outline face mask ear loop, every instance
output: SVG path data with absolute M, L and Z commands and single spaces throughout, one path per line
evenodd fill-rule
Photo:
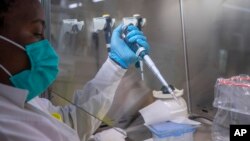
M 0 63 L 0 68 L 7 74 L 11 77 L 12 76 L 10 72 L 6 69 L 5 70 L 5 66 L 4 68 Z
M 16 43 L 9 39 L 5 37 L 0 35 L 0 38 L 12 44 L 21 49 L 25 51 L 24 46 L 23 48 L 20 44 Z

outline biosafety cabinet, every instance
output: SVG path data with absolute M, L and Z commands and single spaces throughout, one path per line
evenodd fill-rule
M 75 89 L 82 88 L 87 82 L 93 78 L 101 66 L 105 61 L 108 55 L 103 30 L 94 35 L 94 28 L 93 18 L 97 17 L 101 17 L 105 14 L 109 14 L 115 21 L 113 29 L 122 22 L 123 17 L 131 17 L 135 14 L 139 14 L 146 19 L 146 23 L 141 30 L 146 34 L 150 47 L 150 55 L 154 60 L 162 74 L 170 84 L 179 89 L 184 89 L 184 95 L 190 116 L 213 120 L 217 109 L 213 107 L 214 95 L 214 87 L 217 79 L 221 77 L 227 78 L 233 76 L 250 73 L 250 25 L 250 0 L 135 0 L 42 0 L 46 15 L 46 36 L 50 40 L 60 56 L 60 72 L 57 80 L 44 96 L 48 97 L 55 104 L 62 105 L 70 102 Z M 113 104 L 100 129 L 109 126 L 113 126 L 132 130 L 132 126 L 135 122 L 144 123 L 138 111 L 155 100 L 152 95 L 152 90 L 160 90 L 161 84 L 145 66 L 144 71 L 145 80 L 141 81 L 140 71 L 133 66 L 126 74 L 119 85 Z M 148 139 L 132 134 L 130 139 L 135 141 Z M 83 20 L 83 24 L 79 23 Z

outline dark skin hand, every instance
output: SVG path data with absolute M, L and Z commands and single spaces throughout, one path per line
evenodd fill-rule
M 17 0 L 14 5 L 9 8 L 8 12 L 3 14 L 4 16 L 4 26 L 0 28 L 0 35 L 8 38 L 24 47 L 27 45 L 44 39 L 44 18 L 45 20 L 44 12 L 40 3 L 38 0 Z M 12 75 L 19 73 L 24 70 L 30 69 L 30 64 L 29 59 L 25 51 L 22 50 L 8 42 L 4 40 L 0 39 L 0 64 L 4 66 Z M 9 79 L 9 75 L 8 75 L 0 68 L 0 83 L 8 85 L 12 85 Z

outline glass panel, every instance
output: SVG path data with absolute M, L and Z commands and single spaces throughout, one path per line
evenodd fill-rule
M 186 39 L 187 39 L 188 57 L 189 65 L 190 87 L 192 110 L 193 113 L 200 114 L 212 118 L 214 114 L 214 110 L 212 105 L 214 94 L 214 87 L 217 77 L 228 77 L 240 74 L 249 74 L 250 70 L 249 59 L 250 59 L 249 55 L 250 51 L 249 47 L 249 32 L 250 28 L 249 24 L 250 20 L 249 15 L 250 1 L 246 0 L 185 0 L 184 4 L 186 29 L 187 34 Z
M 115 27 L 120 23 L 123 17 L 130 17 L 138 13 L 147 20 L 146 24 L 143 30 L 151 46 L 150 55 L 168 82 L 179 89 L 186 89 L 185 84 L 185 77 L 184 58 L 182 44 L 182 38 L 179 8 L 179 2 L 174 0 L 156 0 L 152 1 L 138 0 L 107 0 L 96 3 L 90 0 L 51 0 L 51 40 L 60 57 L 60 74 L 52 89 L 54 95 L 52 99 L 53 103 L 57 105 L 66 105 L 70 102 L 73 102 L 73 95 L 76 90 L 83 89 L 84 85 L 94 77 L 101 66 L 105 61 L 108 55 L 105 45 L 104 33 L 99 31 L 99 47 L 94 46 L 96 43 L 93 37 L 93 25 L 92 18 L 101 16 L 104 14 L 109 14 L 116 19 Z M 161 86 L 159 82 L 145 66 L 145 81 L 141 81 L 139 72 L 135 68 L 131 68 L 126 74 L 119 85 L 115 95 L 114 100 L 109 111 L 105 117 L 98 115 L 103 111 L 93 112 L 93 107 L 98 108 L 99 103 L 91 107 L 83 106 L 82 110 L 104 121 L 103 125 L 119 127 L 126 130 L 128 133 L 129 139 L 134 141 L 146 139 L 152 135 L 142 126 L 144 132 L 136 132 L 133 127 L 137 125 L 142 125 L 143 121 L 138 112 L 140 109 L 149 104 L 154 100 L 152 96 L 152 90 L 160 90 Z M 72 33 L 72 28 L 68 28 L 67 24 L 63 23 L 63 19 L 76 19 L 81 22 L 83 19 L 85 24 L 82 30 L 74 30 Z M 87 95 L 92 93 L 84 93 L 87 97 L 83 96 L 82 102 L 90 103 Z

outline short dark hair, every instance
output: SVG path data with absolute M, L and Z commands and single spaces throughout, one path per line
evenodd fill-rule
M 16 2 L 16 0 L 0 0 L 0 28 L 3 26 L 4 22 L 4 18 L 3 14 L 7 12 L 8 12 L 9 9 L 12 4 Z

